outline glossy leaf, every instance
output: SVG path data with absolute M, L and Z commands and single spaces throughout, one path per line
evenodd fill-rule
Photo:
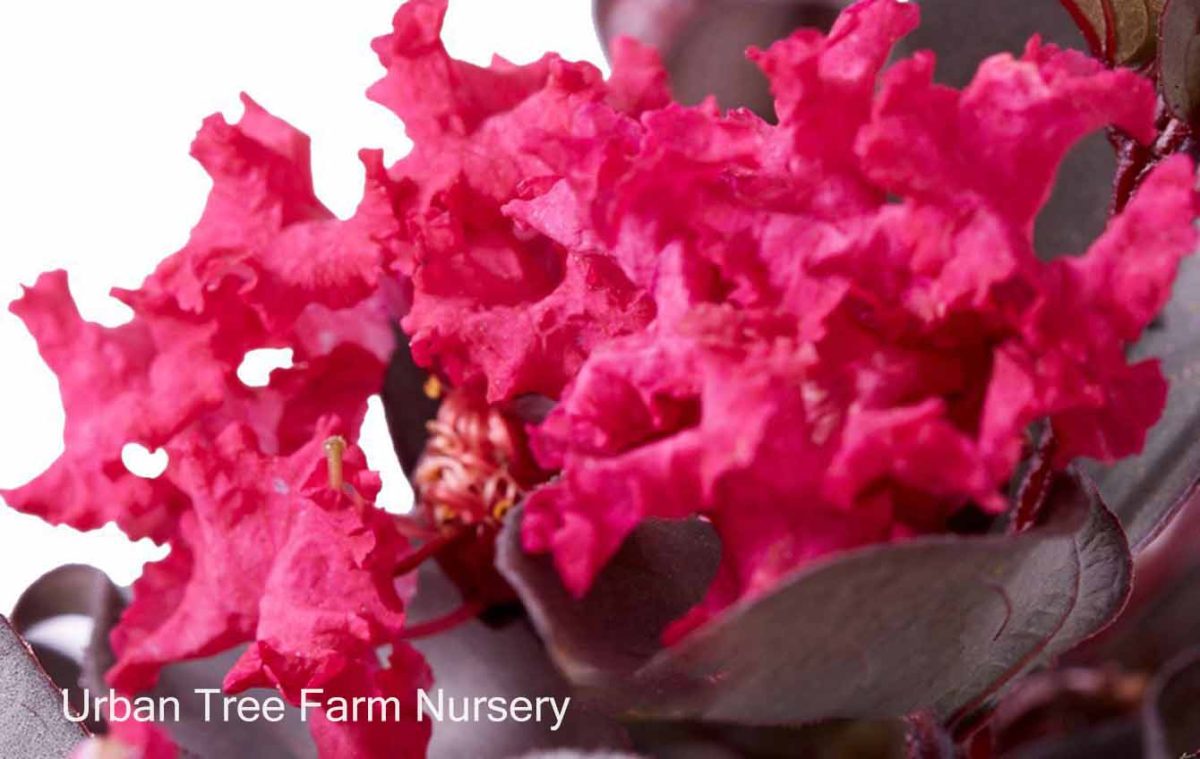
M 13 609 L 11 621 L 18 634 L 25 636 L 42 665 L 58 687 L 66 691 L 75 713 L 84 714 L 84 680 L 93 683 L 92 688 L 106 688 L 102 681 L 103 670 L 94 670 L 99 664 L 105 669 L 113 662 L 106 637 L 97 639 L 98 631 L 106 635 L 127 602 L 120 591 L 102 571 L 87 565 L 65 565 L 43 575 L 23 592 Z M 105 652 L 102 663 L 99 657 L 89 657 L 84 649 L 71 650 L 71 641 L 50 639 L 39 632 L 38 624 L 69 615 L 81 616 L 92 620 L 92 649 Z M 103 721 L 89 712 L 85 725 L 91 731 L 103 730 Z M 93 671 L 85 671 L 85 665 L 93 667 Z
M 66 756 L 86 735 L 82 727 L 69 721 L 63 713 L 62 692 L 56 688 L 39 665 L 28 645 L 18 636 L 6 619 L 0 616 L 0 755 L 8 759 L 49 759 Z
M 560 668 L 605 704 L 640 717 L 711 720 L 754 725 L 806 724 L 833 718 L 888 718 L 926 710 L 945 722 L 968 716 L 1025 668 L 1069 649 L 1105 625 L 1120 610 L 1129 590 L 1130 556 L 1119 526 L 1087 480 L 1075 474 L 1059 476 L 1048 499 L 1049 523 L 1019 535 L 972 538 L 945 536 L 857 550 L 805 567 L 768 594 L 740 605 L 668 650 L 656 644 L 664 624 L 703 591 L 699 566 L 711 566 L 716 548 L 700 523 L 650 523 L 642 526 L 600 576 L 592 593 L 575 602 L 562 591 L 549 561 L 520 552 L 515 518 L 501 536 L 500 567 L 523 598 Z
M 1103 667 L 1115 663 L 1131 671 L 1158 672 L 1171 660 L 1197 645 L 1200 640 L 1200 553 L 1195 549 L 1200 542 L 1200 504 L 1193 503 L 1178 514 L 1163 533 L 1146 549 L 1137 556 L 1134 592 L 1125 610 L 1109 629 L 1072 655 L 1073 663 L 1094 667 Z

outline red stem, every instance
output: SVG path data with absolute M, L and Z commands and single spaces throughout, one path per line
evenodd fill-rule
M 403 640 L 410 640 L 426 637 L 449 630 L 476 617 L 485 607 L 480 601 L 467 601 L 453 611 L 440 617 L 401 630 L 399 638 Z
M 1100 38 L 1088 19 L 1074 0 L 1060 0 L 1060 4 L 1064 7 L 1084 36 L 1086 41 L 1094 56 L 1106 61 L 1105 41 Z
M 409 516 L 403 515 L 396 515 L 395 520 L 399 532 L 407 538 L 426 541 L 435 539 L 441 534 L 439 531 Z
M 425 543 L 403 558 L 396 567 L 394 571 L 394 576 L 398 577 L 416 569 L 422 563 L 462 537 L 465 533 L 460 527 L 439 534 Z
M 1104 59 L 1107 64 L 1111 66 L 1115 64 L 1118 51 L 1117 29 L 1115 12 L 1113 8 L 1110 0 L 1100 0 L 1105 24 Z

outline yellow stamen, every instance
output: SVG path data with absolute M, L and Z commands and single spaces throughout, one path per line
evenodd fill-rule
M 344 488 L 343 458 L 348 443 L 342 436 L 335 435 L 327 439 L 324 443 L 324 449 L 326 454 L 329 485 L 334 491 L 340 491 Z
M 506 514 L 514 504 L 512 499 L 508 498 L 504 498 L 495 504 L 492 510 L 492 515 L 495 520 L 502 522 Z
M 437 376 L 431 374 L 424 383 L 423 390 L 426 396 L 431 399 L 440 399 L 444 392 L 444 386 Z

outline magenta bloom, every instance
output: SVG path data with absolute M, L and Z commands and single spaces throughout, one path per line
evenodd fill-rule
M 372 506 L 379 482 L 355 447 L 347 451 L 343 474 L 353 492 L 330 489 L 322 442 L 336 432 L 353 439 L 394 347 L 394 325 L 403 301 L 395 273 L 407 268 L 398 209 L 402 192 L 385 174 L 378 153 L 363 152 L 368 187 L 355 216 L 340 222 L 313 196 L 306 137 L 245 99 L 246 114 L 237 126 L 215 116 L 204 123 L 192 150 L 215 182 L 203 216 L 183 249 L 166 259 L 137 291 L 116 293 L 135 311 L 132 322 L 112 329 L 81 321 L 61 272 L 46 274 L 13 305 L 38 340 L 42 355 L 59 376 L 67 416 L 65 453 L 44 475 L 4 496 L 13 507 L 86 530 L 113 520 L 132 537 L 147 536 L 172 547 L 167 559 L 147 567 L 112 638 L 118 661 L 107 677 L 122 692 L 137 693 L 153 685 L 163 665 L 251 644 L 225 682 L 230 690 L 272 685 L 295 702 L 302 688 L 323 688 L 329 696 L 381 691 L 410 698 L 429 673 L 417 652 L 397 642 L 391 670 L 380 665 L 375 648 L 394 641 L 405 622 L 404 603 L 415 589 L 415 576 L 394 580 L 394 569 L 410 548 L 390 516 Z M 312 732 L 330 755 L 355 756 L 344 747 L 361 740 L 422 755 L 429 724 L 408 723 L 361 727 L 317 720 Z M 246 387 L 235 374 L 246 352 L 265 347 L 292 347 L 295 365 L 273 373 L 267 387 Z M 121 461 L 122 446 L 130 441 L 168 451 L 168 468 L 151 481 L 128 473 Z
M 554 188 L 558 163 L 571 160 L 572 145 L 587 148 L 619 139 L 611 130 L 634 126 L 637 115 L 670 102 L 664 75 L 653 53 L 628 40 L 615 50 L 614 74 L 607 82 L 592 64 L 566 62 L 553 53 L 526 67 L 499 60 L 486 69 L 451 59 L 439 39 L 448 0 L 412 0 L 396 14 L 394 33 L 373 43 L 389 73 L 368 94 L 400 115 L 415 148 L 389 172 L 416 187 L 409 219 L 415 229 L 414 303 L 404 322 L 417 361 L 435 368 L 457 386 L 479 386 L 493 402 L 532 392 L 557 396 L 595 344 L 643 328 L 653 317 L 653 304 L 645 292 L 634 286 L 613 257 L 585 241 L 566 246 L 538 229 L 539 223 L 560 226 L 572 222 L 556 207 L 537 220 L 521 208 L 528 199 L 564 195 Z M 610 123 L 592 124 L 592 113 L 605 114 Z
M 13 507 L 86 530 L 114 521 L 128 534 L 170 545 L 169 557 L 147 568 L 114 635 L 113 687 L 132 693 L 151 687 L 166 664 L 248 646 L 224 681 L 229 691 L 271 686 L 296 703 L 303 689 L 322 688 L 327 696 L 398 696 L 414 719 L 352 725 L 316 714 L 312 733 L 325 756 L 422 756 L 431 732 L 415 719 L 415 690 L 431 681 L 424 659 L 404 641 L 414 555 L 400 522 L 373 506 L 378 480 L 353 442 L 369 397 L 380 390 L 400 323 L 416 360 L 462 396 L 442 410 L 487 425 L 488 456 L 431 474 L 424 493 L 468 492 L 491 537 L 511 503 L 526 491 L 522 540 L 527 551 L 551 554 L 568 590 L 582 596 L 631 530 L 647 518 L 707 517 L 722 538 L 722 565 L 706 599 L 670 631 L 677 637 L 805 564 L 832 553 L 942 531 L 966 507 L 1000 514 L 1031 425 L 1045 421 L 1055 436 L 1058 466 L 1082 456 L 1109 461 L 1137 452 L 1164 407 L 1166 385 L 1156 361 L 1128 362 L 1125 351 L 1167 301 L 1179 260 L 1197 246 L 1195 170 L 1186 156 L 1163 161 L 1089 251 L 1034 251 L 1033 228 L 1065 153 L 1084 136 L 1109 125 L 1142 142 L 1154 137 L 1155 90 L 1147 79 L 1032 40 L 1021 57 L 994 56 L 962 92 L 933 83 L 933 56 L 923 53 L 883 70 L 895 44 L 919 22 L 916 3 L 864 0 L 847 9 L 829 35 L 805 30 L 753 56 L 772 82 L 779 120 L 672 102 L 657 55 L 628 40 L 616 44 L 612 75 L 550 55 L 526 67 L 498 60 L 486 69 L 450 59 L 439 38 L 448 0 L 409 0 L 374 47 L 388 73 L 369 94 L 402 117 L 415 150 L 391 168 L 365 150 L 365 195 L 353 218 L 338 221 L 313 195 L 306 137 L 249 101 L 239 124 L 209 118 L 192 147 L 215 185 L 193 236 L 135 291 L 117 293 L 135 312 L 132 322 L 112 329 L 82 321 L 61 271 L 46 274 L 14 304 L 59 380 L 67 413 L 65 454 L 37 480 L 3 495 Z M 239 382 L 236 370 L 249 350 L 291 347 L 295 362 L 258 389 Z M 134 477 L 120 461 L 128 442 L 166 450 L 170 464 L 158 479 Z M 546 419 L 524 431 L 513 410 L 532 393 L 557 403 Z M 323 444 L 335 434 L 348 439 L 336 478 L 327 471 Z M 514 489 L 485 494 L 467 473 L 485 471 Z M 491 544 L 466 563 L 491 573 Z M 480 453 L 447 445 L 442 457 Z
M 772 126 L 747 113 L 669 106 L 605 131 L 539 196 L 520 205 L 525 218 L 557 220 L 541 231 L 568 249 L 606 253 L 656 302 L 656 319 L 647 329 L 596 348 L 533 439 L 541 462 L 562 475 L 528 498 L 523 542 L 528 551 L 551 552 L 568 588 L 581 595 L 633 527 L 646 518 L 704 515 L 723 540 L 722 568 L 706 600 L 673 630 L 678 635 L 735 601 L 767 589 L 783 574 L 828 553 L 947 529 L 947 519 L 968 504 L 1000 512 L 1030 423 L 1048 418 L 1057 438 L 1059 464 L 1082 455 L 1111 460 L 1137 452 L 1164 405 L 1166 387 L 1156 361 L 1128 364 L 1124 351 L 1167 300 L 1177 263 L 1196 246 L 1193 166 L 1184 156 L 1167 161 L 1146 180 L 1136 198 L 1084 255 L 1042 262 L 1032 246 L 1033 223 L 1065 154 L 1080 137 L 1111 124 L 1144 141 L 1152 137 L 1155 94 L 1149 81 L 1032 40 L 1022 57 L 993 56 L 962 92 L 932 83 L 933 57 L 923 53 L 879 73 L 895 42 L 917 24 L 918 6 L 891 0 L 868 0 L 847 9 L 828 37 L 805 30 L 754 56 L 772 81 L 780 123 Z

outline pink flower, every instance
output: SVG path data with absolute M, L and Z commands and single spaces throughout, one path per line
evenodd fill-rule
M 398 640 L 416 577 L 394 578 L 395 569 L 411 549 L 392 518 L 370 503 L 379 486 L 356 447 L 347 449 L 343 477 L 351 492 L 330 487 L 322 443 L 336 432 L 353 439 L 365 414 L 368 397 L 379 391 L 405 301 L 398 275 L 411 268 L 410 244 L 401 216 L 413 188 L 387 178 L 377 152 L 363 151 L 367 188 L 355 216 L 341 222 L 319 203 L 312 191 L 307 138 L 245 99 L 246 114 L 236 126 L 214 116 L 204 123 L 192 150 L 215 183 L 203 216 L 183 249 L 165 260 L 138 290 L 117 293 L 135 312 L 130 323 L 110 329 L 82 321 L 61 272 L 44 275 L 13 307 L 37 337 L 42 354 L 59 376 L 66 413 L 66 452 L 44 475 L 4 496 L 16 508 L 86 530 L 114 520 L 132 537 L 148 536 L 171 547 L 167 559 L 147 567 L 112 638 L 118 660 L 108 676 L 115 687 L 132 694 L 151 686 L 163 665 L 251 644 L 225 680 L 229 690 L 274 686 L 295 703 L 301 689 L 377 682 L 395 695 L 412 695 L 429 674 L 420 656 Z M 391 722 L 366 734 L 342 723 L 320 723 L 318 740 L 344 748 L 363 740 L 404 755 L 422 756 L 429 726 Z M 268 347 L 292 348 L 293 367 L 273 372 L 266 387 L 247 387 L 236 373 L 247 351 Z M 122 446 L 131 442 L 166 450 L 170 462 L 161 477 L 147 480 L 128 473 L 121 461 Z M 375 649 L 394 642 L 399 669 L 381 667 Z
M 365 196 L 353 218 L 338 221 L 313 195 L 306 138 L 249 101 L 239 124 L 209 118 L 192 147 L 215 186 L 191 239 L 136 290 L 117 293 L 135 312 L 130 323 L 111 329 L 82 321 L 61 271 L 45 275 L 14 304 L 59 378 L 67 413 L 66 452 L 42 477 L 4 495 L 14 507 L 86 530 L 113 520 L 128 533 L 170 545 L 168 558 L 148 567 L 114 636 L 113 686 L 136 693 L 171 662 L 249 645 L 224 682 L 230 690 L 273 686 L 294 702 L 306 687 L 334 696 L 395 695 L 409 708 L 430 674 L 420 654 L 400 641 L 414 576 L 393 576 L 413 556 L 395 521 L 370 503 L 379 485 L 352 441 L 393 349 L 397 319 L 412 337 L 412 355 L 454 386 L 473 435 L 490 491 L 427 460 L 421 492 L 460 495 L 449 516 L 485 535 L 526 490 L 525 548 L 551 554 L 569 590 L 581 596 L 630 531 L 645 518 L 704 515 L 723 539 L 722 566 L 707 598 L 671 631 L 680 636 L 736 601 L 762 592 L 800 565 L 841 550 L 948 530 L 949 519 L 970 505 L 999 513 L 1029 425 L 1046 419 L 1057 437 L 1059 464 L 1083 455 L 1110 460 L 1136 452 L 1163 408 L 1166 386 L 1155 361 L 1129 364 L 1124 351 L 1166 302 L 1179 260 L 1196 246 L 1194 167 L 1182 156 L 1162 163 L 1086 254 L 1044 262 L 1034 253 L 1032 227 L 1064 155 L 1082 136 L 1111 124 L 1139 141 L 1153 137 L 1154 91 L 1149 81 L 1032 40 L 1022 57 L 993 57 L 962 92 L 933 83 L 933 56 L 922 54 L 882 71 L 895 43 L 918 23 L 917 5 L 896 0 L 863 0 L 846 11 L 828 36 L 805 30 L 754 56 L 773 83 L 779 124 L 743 112 L 671 103 L 656 55 L 628 41 L 616 45 L 613 77 L 551 55 L 526 67 L 498 61 L 486 69 L 452 60 L 438 39 L 448 0 L 409 0 L 374 47 L 388 73 L 370 92 L 404 119 L 414 153 L 386 170 L 377 152 L 364 151 Z M 358 725 L 321 715 L 312 727 L 326 756 L 422 755 L 430 730 L 414 720 Z M 242 385 L 236 371 L 249 350 L 291 347 L 295 362 L 260 389 Z M 508 404 L 533 393 L 559 404 L 530 434 L 531 461 Z M 168 452 L 163 476 L 144 480 L 124 470 L 120 450 L 130 441 Z M 334 432 L 350 438 L 339 477 L 328 475 L 322 445 Z M 455 558 L 468 575 L 491 559 L 490 545 Z M 442 442 L 452 454 L 459 436 L 449 418 Z
M 1164 162 L 1085 255 L 1042 262 L 1032 244 L 1033 221 L 1050 192 L 1058 164 L 1076 140 L 1110 123 L 1143 141 L 1153 136 L 1154 91 L 1149 81 L 1032 40 L 1022 57 L 993 56 L 962 92 L 932 83 L 933 56 L 921 53 L 879 75 L 894 43 L 917 24 L 917 5 L 888 0 L 865 0 L 848 9 L 827 37 L 805 30 L 754 56 L 771 79 L 781 122 L 773 127 L 746 113 L 671 106 L 644 113 L 628 135 L 597 137 L 587 150 L 608 155 L 617 139 L 627 150 L 621 161 L 592 176 L 596 161 L 577 160 L 521 207 L 529 218 L 554 218 L 541 230 L 566 248 L 607 254 L 657 302 L 656 320 L 643 331 L 596 346 L 533 441 L 541 462 L 562 475 L 528 497 L 523 537 L 526 550 L 551 553 L 568 589 L 581 596 L 633 527 L 648 517 L 706 516 L 723 539 L 722 568 L 705 601 L 670 631 L 677 637 L 740 598 L 756 595 L 805 562 L 859 546 L 948 530 L 947 520 L 969 503 L 999 513 L 1029 424 L 1047 418 L 1057 436 L 1059 464 L 1084 455 L 1108 461 L 1137 452 L 1164 405 L 1166 386 L 1155 360 L 1129 365 L 1124 351 L 1166 302 L 1179 260 L 1196 246 L 1193 164 L 1182 156 Z
M 401 305 L 390 270 L 404 267 L 399 225 L 394 208 L 399 190 L 384 174 L 378 153 L 364 152 L 368 188 L 356 215 L 343 223 L 321 206 L 312 193 L 307 138 L 245 98 L 246 115 L 236 127 L 215 116 L 206 121 L 192 148 L 215 184 L 205 210 L 186 247 L 164 261 L 139 290 L 114 293 L 135 311 L 132 322 L 112 329 L 84 322 L 74 306 L 64 272 L 46 273 L 12 307 L 34 334 L 44 359 L 58 375 L 67 414 L 65 452 L 48 471 L 28 485 L 3 493 L 10 506 L 86 530 L 114 520 L 131 536 L 168 540 L 189 499 L 166 477 L 147 482 L 128 473 L 121 462 L 121 447 L 133 441 L 152 449 L 187 436 L 214 437 L 232 420 L 250 424 L 264 454 L 288 454 L 310 441 L 319 417 L 334 413 L 355 430 L 365 411 L 366 397 L 377 391 L 394 343 L 392 323 Z M 247 388 L 235 375 L 247 351 L 273 347 L 294 349 L 294 367 L 274 373 L 267 388 Z
M 632 125 L 638 112 L 667 102 L 665 77 L 653 54 L 629 43 L 618 49 L 614 76 L 606 83 L 598 69 L 588 63 L 569 63 L 552 54 L 526 67 L 499 60 L 487 69 L 450 59 L 438 37 L 448 0 L 413 0 L 397 12 L 393 34 L 375 40 L 374 47 L 389 74 L 370 90 L 370 96 L 398 113 L 415 145 L 412 153 L 389 171 L 419 187 L 412 223 L 417 227 L 414 307 L 404 320 L 417 361 L 433 366 L 458 386 L 481 385 L 492 402 L 531 392 L 557 396 L 594 345 L 641 328 L 653 317 L 653 305 L 609 257 L 588 249 L 570 249 L 535 231 L 513 204 L 544 192 L 554 177 L 551 157 L 539 155 L 539 145 L 556 140 L 594 141 L 585 115 L 594 108 Z

